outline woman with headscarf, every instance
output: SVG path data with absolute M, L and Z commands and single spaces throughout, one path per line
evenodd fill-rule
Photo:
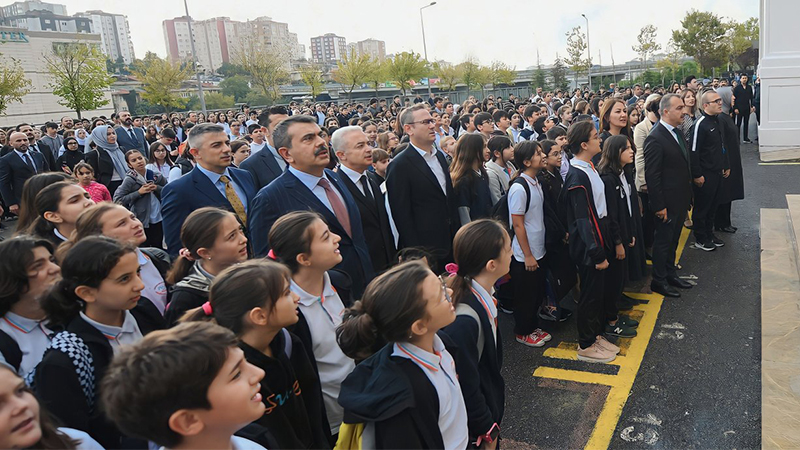
M 97 147 L 86 154 L 85 159 L 94 169 L 96 180 L 107 187 L 112 196 L 117 188 L 121 185 L 127 171 L 124 153 L 117 144 L 116 134 L 112 126 L 104 125 L 95 127 L 92 131 L 91 136 L 92 141 Z
M 74 166 L 79 162 L 84 160 L 85 155 L 82 148 L 80 148 L 78 140 L 73 137 L 69 137 L 63 140 L 62 151 L 60 150 L 61 155 L 56 161 L 57 170 L 59 169 L 69 174 L 73 173 Z

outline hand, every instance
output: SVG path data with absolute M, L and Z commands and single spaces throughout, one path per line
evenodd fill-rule
M 704 184 L 705 178 L 702 176 L 699 177 L 694 179 L 694 184 L 699 187 L 702 187 Z
M 624 245 L 621 243 L 615 246 L 616 255 L 616 259 L 621 260 L 625 259 L 625 252 Z
M 564 237 L 563 241 L 566 245 L 569 241 L 569 233 L 567 232 Z
M 493 450 L 497 448 L 497 444 L 499 439 L 496 439 L 490 443 L 486 441 L 483 441 L 480 446 L 481 449 L 489 450 Z
M 146 194 L 150 193 L 156 189 L 156 185 L 153 183 L 148 183 L 139 188 L 138 193 L 141 195 L 146 195 Z
M 12 214 L 17 215 L 19 214 L 19 206 L 20 205 L 17 204 L 9 206 L 9 210 Z
M 525 263 L 525 269 L 528 271 L 534 271 L 538 269 L 539 267 L 538 262 L 537 262 L 535 257 L 531 255 L 532 256 L 527 256 L 526 255 L 524 265 Z
M 738 109 L 734 109 L 734 113 L 738 115 L 739 114 L 739 110 Z
M 62 166 L 62 171 L 67 174 L 70 175 L 72 175 L 72 173 L 68 166 Z
M 632 237 L 632 240 L 628 246 L 632 248 L 633 247 L 635 246 L 636 241 L 635 237 Z
M 660 219 L 664 222 L 666 223 L 668 220 L 667 213 L 667 209 L 665 208 L 661 210 L 656 212 L 655 213 L 656 217 Z
M 723 178 L 728 178 L 730 174 L 730 169 L 725 169 L 727 170 L 723 170 Z
M 755 113 L 755 107 L 753 107 L 755 106 L 751 107 L 751 113 Z
M 595 265 L 597 271 L 598 270 L 604 270 L 608 268 L 609 266 L 609 264 L 607 260 L 604 260 L 602 263 L 598 264 Z

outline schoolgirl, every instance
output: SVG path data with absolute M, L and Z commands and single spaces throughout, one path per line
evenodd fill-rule
M 140 321 L 130 311 L 140 302 L 144 285 L 138 274 L 139 265 L 134 247 L 107 237 L 98 236 L 84 239 L 70 248 L 63 261 L 62 278 L 44 300 L 43 305 L 51 326 L 64 328 L 53 339 L 41 362 L 34 370 L 33 379 L 36 392 L 43 405 L 66 426 L 84 431 L 106 448 L 120 448 L 123 443 L 123 436 L 106 418 L 98 404 L 99 394 L 97 386 L 114 355 L 120 351 L 121 346 L 134 343 L 153 330 L 145 327 L 151 320 Z
M 81 187 L 88 192 L 95 203 L 99 203 L 103 201 L 107 201 L 111 202 L 112 198 L 107 188 L 94 180 L 94 170 L 91 165 L 85 162 L 80 162 L 75 165 L 73 172 Z
M 453 162 L 450 166 L 450 173 L 457 202 L 459 218 L 462 226 L 473 220 L 490 217 L 493 203 L 490 188 L 490 183 L 485 166 L 484 151 L 486 147 L 486 142 L 481 134 L 469 134 L 461 137 L 457 143 Z
M 497 203 L 501 197 L 507 193 L 510 180 L 515 171 L 512 161 L 513 159 L 513 145 L 511 139 L 503 136 L 492 136 L 489 140 L 487 144 L 490 154 L 490 160 L 485 165 L 489 180 L 490 189 L 493 205 Z
M 181 227 L 181 241 L 185 247 L 181 250 L 180 255 L 167 276 L 166 282 L 173 287 L 171 297 L 165 315 L 168 324 L 174 326 L 186 311 L 199 307 L 207 301 L 210 286 L 216 275 L 231 266 L 247 259 L 247 240 L 235 215 L 227 211 L 213 207 L 205 207 L 192 212 Z
M 498 332 L 496 303 L 493 293 L 493 285 L 508 272 L 512 256 L 511 239 L 501 223 L 487 219 L 481 219 L 462 227 L 456 234 L 453 245 L 456 268 L 454 275 L 449 279 L 453 292 L 452 297 L 457 313 L 455 321 L 443 329 L 459 349 L 460 355 L 457 368 L 468 415 L 468 423 L 470 442 L 489 447 L 496 445 L 504 410 L 505 386 L 501 373 L 502 361 L 502 344 Z
M 537 179 L 537 173 L 545 167 L 545 159 L 538 141 L 523 141 L 516 145 L 514 151 L 515 165 L 519 168 L 516 177 L 522 181 L 512 183 L 508 192 L 509 221 L 514 231 L 512 246 L 514 257 L 511 262 L 510 272 L 514 288 L 514 332 L 517 343 L 533 347 L 543 347 L 551 338 L 550 334 L 539 328 L 537 312 L 544 298 L 546 253 L 545 242 L 544 195 L 541 185 Z
M 600 140 L 597 130 L 592 122 L 584 121 L 570 125 L 567 137 L 571 151 L 574 155 L 565 182 L 562 201 L 566 202 L 569 235 L 570 255 L 580 274 L 580 297 L 578 305 L 577 322 L 579 345 L 577 356 L 579 360 L 602 363 L 613 361 L 620 348 L 606 340 L 602 335 L 604 328 L 605 271 L 609 265 L 609 258 L 615 257 L 615 252 L 609 239 L 608 222 L 608 210 L 603 182 L 590 160 L 600 152 Z
M 146 163 L 143 155 L 137 150 L 128 150 L 125 155 L 126 161 L 130 170 L 126 173 L 123 181 L 114 194 L 114 202 L 121 204 L 133 212 L 146 230 L 146 241 L 142 244 L 143 246 L 163 249 L 163 233 L 160 195 L 162 189 L 167 182 L 160 172 L 155 172 L 146 168 Z
M 331 435 L 337 435 L 343 416 L 343 409 L 337 401 L 342 382 L 355 366 L 353 359 L 347 356 L 336 343 L 335 330 L 341 323 L 344 304 L 332 281 L 331 270 L 343 260 L 338 248 L 341 238 L 330 231 L 328 226 L 316 212 L 303 211 L 290 213 L 278 219 L 272 227 L 268 237 L 272 250 L 272 256 L 287 266 L 292 274 L 291 291 L 299 297 L 299 320 L 292 330 L 302 341 L 311 361 L 315 361 Z
M 49 185 L 42 189 L 36 197 L 34 204 L 37 213 L 37 217 L 27 230 L 26 233 L 49 241 L 55 248 L 70 237 L 75 228 L 76 221 L 81 212 L 95 204 L 87 191 L 74 182 L 60 181 Z
M 346 424 L 364 424 L 361 440 L 361 448 L 409 448 L 466 449 L 469 442 L 467 411 L 454 361 L 437 332 L 455 320 L 455 310 L 451 301 L 451 290 L 422 261 L 413 261 L 396 266 L 373 280 L 367 287 L 362 299 L 345 312 L 343 323 L 337 334 L 339 345 L 346 354 L 356 359 L 367 358 L 357 366 L 342 385 L 339 401 L 344 408 Z M 337 447 L 350 448 L 352 426 L 344 426 Z M 372 354 L 378 342 L 388 342 L 383 348 Z
M 0 360 L 12 366 L 19 374 L 24 376 L 38 364 L 50 342 L 49 336 L 52 332 L 48 325 L 46 315 L 40 304 L 41 299 L 58 280 L 61 270 L 52 257 L 53 246 L 49 241 L 26 236 L 19 236 L 0 243 L 0 323 Z
M 169 151 L 165 145 L 161 141 L 157 141 L 150 144 L 149 151 L 149 161 L 145 168 L 151 171 L 160 173 L 165 180 L 169 178 L 169 173 L 174 164 Z
M 318 376 L 299 338 L 285 329 L 298 321 L 297 308 L 299 297 L 290 290 L 290 271 L 283 265 L 267 260 L 252 260 L 229 268 L 219 274 L 212 285 L 208 303 L 188 313 L 184 320 L 191 321 L 213 319 L 220 325 L 233 331 L 240 340 L 239 346 L 248 362 L 264 370 L 266 374 L 261 383 L 261 394 L 267 410 L 255 424 L 268 430 L 276 442 L 278 448 L 316 449 L 331 448 L 331 435 L 324 409 Z

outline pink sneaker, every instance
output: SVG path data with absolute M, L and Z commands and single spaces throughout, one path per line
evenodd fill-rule
M 524 336 L 520 335 L 516 335 L 516 341 L 527 346 L 534 347 L 541 347 L 545 345 L 545 340 L 539 335 L 534 331 L 533 333 Z
M 548 333 L 544 331 L 541 329 L 537 328 L 532 334 L 537 335 L 545 342 L 551 341 L 552 337 L 549 333 Z
M 616 355 L 620 353 L 620 348 L 606 339 L 602 336 L 597 336 L 596 340 L 596 344 L 605 350 L 612 352 Z

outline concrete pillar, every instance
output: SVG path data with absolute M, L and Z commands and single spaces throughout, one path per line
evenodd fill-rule
M 758 134 L 761 160 L 770 161 L 800 158 L 800 64 L 800 33 L 796 19 L 800 16 L 800 0 L 760 0 L 759 74 L 761 78 L 761 122 Z

